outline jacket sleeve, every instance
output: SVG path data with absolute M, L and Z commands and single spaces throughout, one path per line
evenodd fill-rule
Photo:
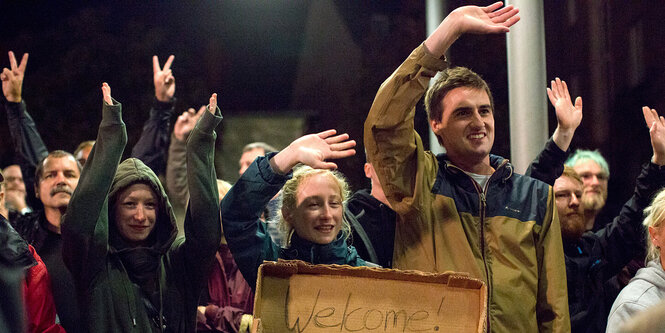
M 630 260 L 644 251 L 644 229 L 642 225 L 644 209 L 649 205 L 652 198 L 656 192 L 665 186 L 665 167 L 660 167 L 652 163 L 646 163 L 636 180 L 636 185 L 633 196 L 625 203 L 618 216 L 614 218 L 613 222 L 608 224 L 595 234 L 603 250 L 604 258 L 608 264 L 605 273 L 605 278 L 609 278 L 619 272 Z
M 221 332 L 239 332 L 241 321 L 244 311 L 241 309 L 230 306 L 219 307 L 219 306 L 213 304 L 205 306 L 205 316 L 207 322 L 201 324 L 205 324 L 206 328 Z
M 174 100 L 167 102 L 160 102 L 155 100 L 148 119 L 144 125 L 141 136 L 132 151 L 131 156 L 139 159 L 158 175 L 164 173 L 166 162 L 166 154 L 169 143 L 169 139 L 170 119 L 174 110 Z
M 127 140 L 126 128 L 121 115 L 121 104 L 114 100 L 114 105 L 104 103 L 101 122 L 95 144 L 89 156 L 76 188 L 72 195 L 62 222 L 63 254 L 63 260 L 75 279 L 87 285 L 92 277 L 105 265 L 108 245 L 108 196 L 117 167 L 120 162 Z
M 258 268 L 264 259 L 274 261 L 277 257 L 277 246 L 272 241 L 266 230 L 265 225 L 260 219 L 261 214 L 268 203 L 279 191 L 291 175 L 282 176 L 274 172 L 269 164 L 269 160 L 274 154 L 257 158 L 228 192 L 221 203 L 221 213 L 224 232 L 227 242 L 240 271 L 249 285 L 255 290 Z
M 566 151 L 562 151 L 551 138 L 546 143 L 543 149 L 535 159 L 531 163 L 526 171 L 526 175 L 538 180 L 542 181 L 551 186 L 553 186 L 556 179 L 560 177 L 564 169 L 564 163 L 569 154 L 570 150 Z
M 634 317 L 638 313 L 643 312 L 649 308 L 649 306 L 635 302 L 623 302 L 617 305 L 616 301 L 613 306 L 612 310 L 608 317 L 607 325 L 606 329 L 606 333 L 616 333 L 625 332 L 621 328 Z
M 29 245 L 29 249 L 38 264 L 27 270 L 25 287 L 24 292 L 25 305 L 27 314 L 28 328 L 27 332 L 32 333 L 48 332 L 53 333 L 63 333 L 66 331 L 58 324 L 56 324 L 56 311 L 51 288 L 51 281 L 45 265 L 33 247 Z
M 48 151 L 40 135 L 32 118 L 27 111 L 25 99 L 18 103 L 9 102 L 5 102 L 5 108 L 7 112 L 8 125 L 15 152 L 15 162 L 20 166 L 26 189 L 26 203 L 35 210 L 43 204 L 35 197 L 34 182 L 34 177 L 37 164 L 48 155 Z
M 571 332 L 568 302 L 565 264 L 559 220 L 553 195 L 553 190 L 549 186 L 547 205 L 547 213 L 538 236 L 538 244 L 537 248 L 539 261 L 538 262 L 539 268 L 536 313 L 539 328 L 539 332 Z
M 191 196 L 185 217 L 184 225 L 185 241 L 183 246 L 185 263 L 194 288 L 202 287 L 206 280 L 209 268 L 221 241 L 221 230 L 219 210 L 219 197 L 216 180 L 216 174 L 214 164 L 214 144 L 216 137 L 215 128 L 222 119 L 221 112 L 218 107 L 214 116 L 206 110 L 190 135 L 187 144 L 187 176 L 188 186 Z
M 186 141 L 179 140 L 172 134 L 169 148 L 166 169 L 166 177 L 167 189 L 169 194 L 169 198 L 172 204 L 180 209 L 184 208 L 189 199 L 189 191 L 187 185 L 187 177 L 186 154 L 187 150 L 186 145 Z
M 426 90 L 430 79 L 439 71 L 447 67 L 446 61 L 435 57 L 426 52 L 423 44 L 413 51 L 401 66 L 381 85 L 370 110 L 364 126 L 364 141 L 368 161 L 373 164 L 387 197 L 395 211 L 402 216 L 423 203 L 419 199 L 420 194 L 428 193 L 429 189 L 419 188 L 430 186 L 433 179 L 422 179 L 426 175 L 435 175 L 438 165 L 434 156 L 424 151 L 421 139 L 414 129 L 415 106 Z

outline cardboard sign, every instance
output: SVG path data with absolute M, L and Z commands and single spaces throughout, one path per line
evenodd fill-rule
M 463 274 L 449 272 L 440 274 L 361 267 L 333 265 L 310 265 L 300 261 L 283 261 L 266 262 L 260 266 L 254 306 L 255 331 L 311 333 L 326 332 L 483 332 L 486 315 L 487 292 L 483 282 Z

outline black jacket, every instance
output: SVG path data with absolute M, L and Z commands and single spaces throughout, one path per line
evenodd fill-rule
M 649 163 L 643 166 L 640 174 L 637 178 L 634 194 L 624 205 L 619 215 L 604 227 L 596 232 L 587 231 L 578 241 L 563 239 L 567 278 L 569 307 L 572 332 L 604 332 L 613 298 L 608 282 L 633 258 L 643 253 L 645 236 L 642 224 L 643 210 L 648 206 L 653 195 L 665 185 L 665 168 Z M 526 174 L 552 184 L 561 175 L 563 164 L 567 155 L 556 146 L 553 141 L 549 140 L 543 151 L 530 166 Z
M 377 264 L 385 268 L 391 268 L 392 264 L 394 245 L 396 214 L 392 209 L 372 196 L 368 190 L 365 189 L 355 192 L 347 202 L 346 216 L 351 226 L 352 231 L 352 235 L 351 239 L 360 257 L 366 260 Z

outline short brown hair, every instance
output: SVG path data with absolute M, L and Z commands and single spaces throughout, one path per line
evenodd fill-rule
M 35 172 L 35 186 L 39 185 L 42 179 L 43 175 L 43 170 L 45 161 L 50 157 L 55 158 L 62 158 L 71 157 L 76 163 L 79 173 L 82 171 L 82 166 L 71 153 L 61 150 L 52 151 L 38 163 Z
M 583 182 L 581 178 L 572 167 L 566 165 L 565 167 L 564 165 L 564 169 L 562 174 L 561 177 L 565 176 L 570 178 L 574 180 L 580 184 L 583 184 Z
M 424 102 L 429 121 L 441 121 L 443 112 L 441 102 L 450 91 L 456 88 L 465 87 L 483 90 L 487 93 L 490 101 L 490 106 L 493 112 L 494 108 L 493 97 L 487 83 L 479 75 L 468 68 L 464 67 L 456 67 L 446 69 L 440 73 L 440 75 L 436 82 L 427 90 Z M 437 139 L 442 146 L 443 144 L 442 140 L 437 134 Z

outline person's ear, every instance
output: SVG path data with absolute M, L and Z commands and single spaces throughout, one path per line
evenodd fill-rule
M 657 236 L 658 231 L 657 228 L 650 226 L 648 229 L 653 244 L 658 247 L 661 247 L 660 241 Z
M 282 216 L 287 223 L 289 223 L 290 226 L 291 224 L 292 214 L 287 211 L 283 206 L 281 210 Z
M 369 163 L 365 163 L 364 166 L 364 171 L 366 178 L 370 178 L 371 179 L 373 173 L 373 169 L 371 165 Z
M 430 126 L 433 132 L 437 133 L 437 131 L 439 131 L 441 129 L 442 125 L 441 121 L 434 120 L 430 120 Z

